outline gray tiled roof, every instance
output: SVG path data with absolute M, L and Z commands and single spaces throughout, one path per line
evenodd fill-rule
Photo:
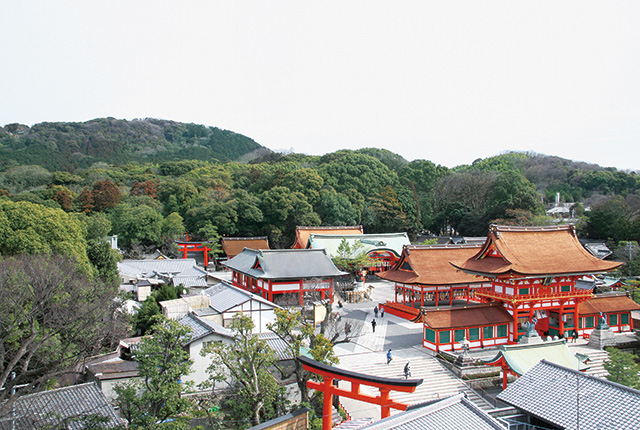
M 260 340 L 264 340 L 267 344 L 276 354 L 278 360 L 291 360 L 294 358 L 293 355 L 289 349 L 289 344 L 274 333 L 270 332 L 258 334 Z
M 238 272 L 246 274 L 255 278 L 270 279 L 305 279 L 319 277 L 336 277 L 348 274 L 338 270 L 326 253 L 324 249 L 301 249 L 279 250 L 254 250 L 245 248 L 241 253 L 222 264 Z M 260 267 L 255 267 L 258 262 Z
M 468 429 L 481 430 L 505 430 L 507 427 L 472 403 L 461 393 L 438 401 L 430 402 L 424 406 L 415 408 L 392 416 L 362 428 L 369 430 L 418 430 L 427 429 L 450 430 Z
M 184 272 L 196 266 L 196 263 L 194 259 L 169 259 L 167 260 L 124 260 L 118 263 L 118 270 L 132 275 L 140 274 L 144 277 L 151 277 L 154 273 L 169 274 L 176 274 Z
M 211 334 L 217 334 L 221 336 L 232 338 L 234 333 L 230 330 L 212 321 L 202 318 L 190 313 L 180 319 L 178 322 L 183 325 L 191 328 L 191 337 L 187 343 L 188 344 Z
M 556 426 L 568 429 L 640 429 L 640 391 L 542 360 L 542 361 L 510 385 L 496 397 L 500 400 Z
M 91 382 L 37 393 L 20 397 L 14 404 L 14 416 L 3 417 L 0 421 L 0 429 L 4 430 L 15 429 L 26 430 L 39 429 L 59 423 L 63 420 L 71 418 L 97 415 L 110 419 L 104 426 L 109 429 L 124 424 L 117 415 L 115 411 L 95 383 Z M 65 428 L 71 430 L 80 430 L 85 428 L 82 421 L 70 420 Z
M 223 281 L 203 291 L 203 293 L 211 298 L 211 302 L 210 307 L 221 313 L 233 308 L 250 300 L 255 300 L 269 305 L 275 308 L 280 307 L 258 295 L 257 295 L 233 286 L 227 282 Z

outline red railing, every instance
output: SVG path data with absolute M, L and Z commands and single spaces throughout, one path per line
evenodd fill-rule
M 520 295 L 501 293 L 496 292 L 490 288 L 481 288 L 476 290 L 476 296 L 491 298 L 508 301 L 526 301 L 536 299 L 558 299 L 575 297 L 576 298 L 588 298 L 593 296 L 592 292 L 588 290 L 577 290 L 565 292 L 557 292 L 542 294 L 534 294 Z

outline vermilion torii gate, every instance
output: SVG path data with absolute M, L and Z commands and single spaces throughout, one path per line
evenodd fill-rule
M 207 267 L 209 262 L 208 251 L 211 251 L 211 249 L 201 242 L 177 241 L 175 242 L 178 246 L 179 250 L 182 254 L 182 258 L 185 259 L 187 258 L 187 252 L 203 252 L 204 262 L 204 267 Z
M 409 405 L 394 401 L 390 397 L 390 390 L 412 393 L 424 381 L 420 379 L 401 379 L 383 378 L 349 371 L 329 366 L 301 355 L 299 359 L 302 363 L 305 370 L 322 376 L 323 382 L 307 381 L 307 387 L 323 392 L 324 396 L 323 405 L 323 430 L 330 430 L 332 426 L 332 405 L 333 395 L 342 396 L 381 406 L 381 419 L 390 416 L 390 408 L 406 410 Z M 373 396 L 360 393 L 360 385 L 372 386 L 380 390 L 380 396 Z M 351 390 L 341 389 L 333 384 L 334 380 L 341 380 L 350 382 Z

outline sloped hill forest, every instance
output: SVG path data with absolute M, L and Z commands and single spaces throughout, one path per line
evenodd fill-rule
M 125 164 L 131 162 L 157 162 L 169 160 L 192 159 L 226 161 L 235 161 L 247 155 L 249 160 L 253 152 L 254 156 L 263 155 L 269 151 L 251 139 L 227 130 L 200 125 L 155 119 L 119 120 L 112 118 L 103 118 L 80 123 L 63 122 L 37 124 L 30 128 L 20 124 L 11 124 L 0 129 L 0 159 L 3 166 L 38 164 L 50 170 L 73 170 L 86 168 L 97 162 L 105 162 L 111 164 Z
M 640 239 L 639 198 L 640 181 L 635 173 L 533 153 L 507 153 L 450 169 L 424 159 L 409 161 L 389 151 L 375 148 L 343 150 L 321 156 L 274 153 L 245 136 L 215 128 L 153 119 L 123 121 L 106 118 L 81 123 L 44 123 L 29 127 L 12 124 L 0 131 L 0 195 L 13 202 L 26 201 L 92 219 L 97 217 L 108 225 L 109 233 L 119 235 L 121 246 L 132 256 L 158 246 L 171 255 L 171 241 L 187 231 L 196 239 L 215 241 L 220 235 L 237 236 L 269 235 L 271 247 L 290 247 L 297 225 L 363 225 L 367 233 L 406 231 L 414 238 L 421 233 L 483 236 L 492 222 L 523 225 L 551 224 L 555 221 L 545 216 L 545 209 L 559 192 L 562 202 L 573 202 L 581 236 L 617 242 Z

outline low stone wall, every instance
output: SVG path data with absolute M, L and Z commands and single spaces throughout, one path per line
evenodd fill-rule
M 436 356 L 443 365 L 457 377 L 464 380 L 474 388 L 476 388 L 473 384 L 483 388 L 501 384 L 502 380 L 499 368 L 493 366 L 483 365 L 479 365 L 464 367 L 456 366 L 454 363 L 456 356 L 442 351 L 440 354 Z

